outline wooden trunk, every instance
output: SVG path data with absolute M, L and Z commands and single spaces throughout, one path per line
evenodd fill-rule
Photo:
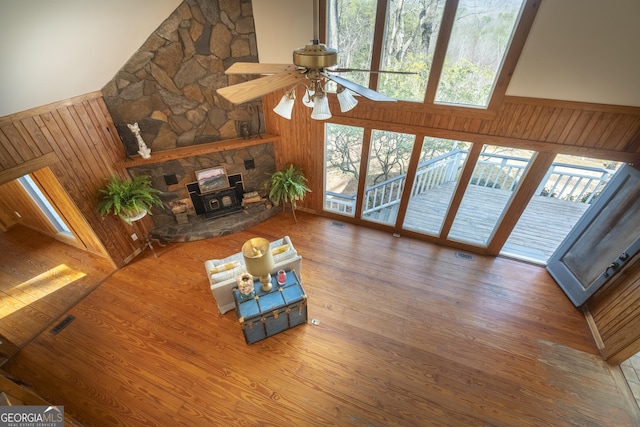
M 287 272 L 287 280 L 283 287 L 279 287 L 274 276 L 272 279 L 272 288 L 269 292 L 262 291 L 260 281 L 254 281 L 255 297 L 243 300 L 238 289 L 234 289 L 234 297 L 236 304 L 236 311 L 242 328 L 246 343 L 251 344 L 306 322 L 307 318 L 307 298 L 295 271 Z

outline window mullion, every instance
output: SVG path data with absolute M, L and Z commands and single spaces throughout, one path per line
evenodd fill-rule
M 376 19 L 374 31 L 374 37 L 372 47 L 371 69 L 379 71 L 382 59 L 382 53 L 386 19 L 387 21 L 387 16 L 388 0 L 378 0 L 376 11 Z M 377 89 L 378 81 L 378 73 L 371 73 L 369 80 L 369 88 L 375 90 Z
M 354 215 L 355 219 L 360 219 L 361 215 L 366 185 L 366 179 L 369 163 L 372 133 L 372 128 L 364 128 L 362 151 L 361 157 L 362 161 L 360 162 L 359 177 L 356 204 Z
M 327 0 L 319 0 L 318 21 L 319 19 L 319 39 L 320 43 L 329 44 L 327 37 L 328 22 L 327 17 L 328 16 L 327 11 L 328 3 L 327 5 Z M 335 46 L 332 47 L 335 48 Z
M 499 75 L 496 77 L 495 86 L 490 100 L 487 109 L 492 110 L 496 110 L 503 100 L 512 75 L 514 71 L 532 25 L 538 9 L 540 5 L 540 1 L 530 0 L 526 0 L 524 4 L 509 47 L 506 53 Z
M 440 30 L 438 36 L 428 81 L 424 101 L 425 104 L 433 104 L 440 79 L 454 22 L 458 5 L 458 0 L 447 0 L 444 9 Z

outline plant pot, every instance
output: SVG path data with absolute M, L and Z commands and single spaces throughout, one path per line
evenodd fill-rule
M 130 224 L 143 218 L 147 214 L 147 210 L 143 210 L 136 213 L 133 213 L 129 215 L 122 215 L 122 219 L 129 224 Z

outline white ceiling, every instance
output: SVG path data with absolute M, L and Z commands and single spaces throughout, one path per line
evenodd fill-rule
M 178 0 L 118 0 L 98 1 L 76 0 L 0 0 L 0 117 L 6 115 L 101 89 L 130 57 L 182 1 Z M 636 22 L 640 14 L 640 0 L 544 0 L 507 93 L 511 95 L 635 106 L 640 106 L 640 27 Z M 260 62 L 290 63 L 293 48 L 305 45 L 312 37 L 312 0 L 253 0 Z

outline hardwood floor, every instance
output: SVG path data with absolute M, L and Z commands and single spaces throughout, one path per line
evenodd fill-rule
M 87 426 L 210 426 L 214 425 L 377 426 L 473 425 L 522 426 L 554 425 L 629 426 L 640 424 L 637 408 L 628 400 L 618 380 L 621 371 L 601 361 L 583 315 L 575 309 L 543 268 L 502 258 L 457 258 L 455 250 L 299 212 L 297 225 L 287 211 L 248 230 L 218 238 L 169 245 L 156 258 L 148 251 L 110 277 L 69 312 L 76 317 L 58 336 L 44 331 L 4 367 L 11 375 L 33 384 L 33 388 L 51 403 L 64 405 L 65 411 Z M 309 319 L 317 320 L 247 346 L 234 312 L 218 315 L 202 262 L 238 252 L 245 240 L 258 235 L 273 240 L 288 234 L 303 258 L 302 279 L 308 298 Z
M 114 270 L 109 261 L 97 256 L 60 242 L 31 229 L 19 225 L 4 233 L 0 233 L 0 333 L 19 347 L 25 345 L 29 340 L 43 331 L 53 322 L 73 306 L 93 289 L 110 273 Z

